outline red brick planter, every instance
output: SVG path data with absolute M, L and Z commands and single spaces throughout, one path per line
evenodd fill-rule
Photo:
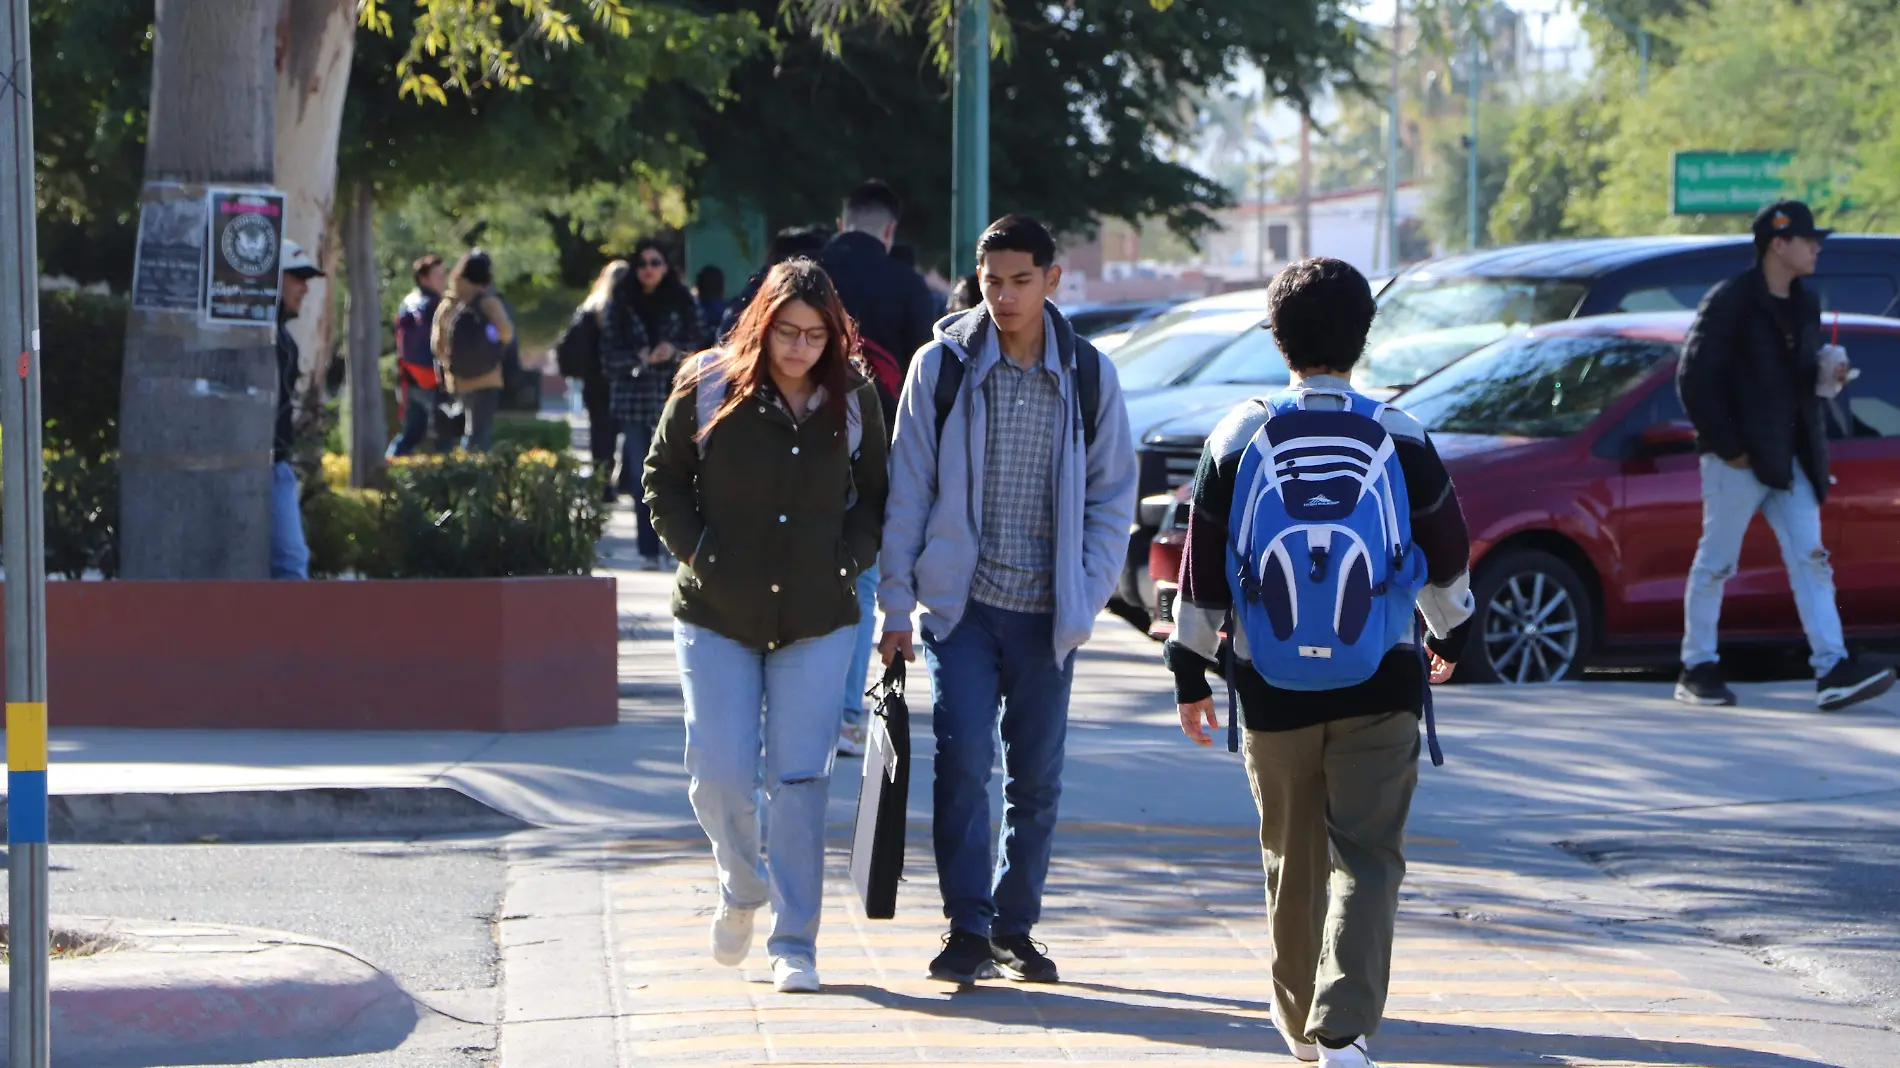
M 617 624 L 614 579 L 551 577 L 463 580 L 270 582 L 54 582 L 47 587 L 49 714 L 55 726 L 523 731 L 612 724 L 617 718 Z

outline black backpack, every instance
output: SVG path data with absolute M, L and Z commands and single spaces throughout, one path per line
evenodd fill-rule
M 489 374 L 501 367 L 507 349 L 499 340 L 494 326 L 483 312 L 478 300 L 459 305 L 455 310 L 449 325 L 450 330 L 448 370 L 458 379 L 475 379 Z
M 1086 411 L 1089 417 L 1082 419 L 1085 449 L 1092 446 L 1096 440 L 1100 416 L 1101 366 L 1102 355 L 1093 346 L 1078 336 L 1075 340 L 1076 363 L 1073 367 L 1077 382 L 1078 419 Z M 936 435 L 939 442 L 967 373 L 966 365 L 945 347 L 941 354 L 940 368 L 933 395 L 936 420 Z
M 601 332 L 599 317 L 595 312 L 583 308 L 576 313 L 555 347 L 557 365 L 563 377 L 591 381 L 601 376 L 600 350 Z

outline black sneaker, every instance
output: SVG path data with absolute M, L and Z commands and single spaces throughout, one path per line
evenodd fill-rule
M 1826 675 L 1817 681 L 1817 706 L 1824 711 L 1835 711 L 1880 696 L 1893 687 L 1896 677 L 1894 668 L 1876 668 L 1858 663 L 1851 658 L 1839 664 Z
M 1686 704 L 1703 707 L 1715 707 L 1734 706 L 1737 702 L 1736 696 L 1725 683 L 1719 665 L 1711 663 L 1685 669 L 1682 673 L 1674 692 L 1675 700 Z
M 996 973 L 989 939 L 970 932 L 953 929 L 944 939 L 944 949 L 931 963 L 929 973 L 932 979 L 961 984 L 971 984 L 980 979 L 995 977 Z
M 993 938 L 990 943 L 993 962 L 1002 975 L 1017 982 L 1036 983 L 1058 983 L 1059 977 L 1056 965 L 1046 954 L 1047 947 L 1022 934 Z

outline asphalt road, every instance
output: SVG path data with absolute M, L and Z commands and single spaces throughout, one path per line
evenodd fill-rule
M 450 1016 L 428 1013 L 415 1034 L 398 1050 L 354 1057 L 268 1062 L 286 1068 L 485 1068 L 493 1064 L 499 957 L 493 933 L 504 884 L 504 863 L 495 839 L 408 842 L 275 845 L 53 846 L 50 856 L 54 913 L 238 924 L 282 930 L 338 942 L 395 976 L 405 988 Z

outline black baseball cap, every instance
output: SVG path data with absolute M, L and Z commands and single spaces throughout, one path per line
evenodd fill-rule
M 1834 233 L 1833 229 L 1817 227 L 1812 211 L 1805 203 L 1795 200 L 1783 200 L 1767 205 L 1756 215 L 1751 229 L 1756 238 L 1764 240 L 1780 237 L 1798 237 L 1825 238 Z

